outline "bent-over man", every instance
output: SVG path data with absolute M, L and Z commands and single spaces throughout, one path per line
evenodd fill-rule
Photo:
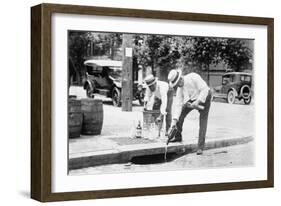
M 160 81 L 151 74 L 150 74 L 144 80 L 147 86 L 144 99 L 144 108 L 150 110 L 156 110 L 160 109 L 160 112 L 162 116 L 166 115 L 166 130 L 165 135 L 167 136 L 168 131 L 171 125 L 171 121 L 172 117 L 171 112 L 171 108 L 173 100 L 173 90 L 169 88 L 168 82 Z
M 184 120 L 188 113 L 194 109 L 198 109 L 200 114 L 199 121 L 199 134 L 197 154 L 202 155 L 205 144 L 205 139 L 207 127 L 208 120 L 208 116 L 211 102 L 211 93 L 210 89 L 206 83 L 201 77 L 201 76 L 196 73 L 190 73 L 182 77 L 182 70 L 171 70 L 168 76 L 169 83 L 171 87 L 172 87 L 176 90 L 175 109 L 172 124 L 172 126 L 176 125 L 178 131 L 174 138 L 170 142 L 182 142 L 182 128 Z

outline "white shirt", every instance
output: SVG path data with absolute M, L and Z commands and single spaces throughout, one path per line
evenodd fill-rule
M 173 118 L 178 120 L 181 113 L 183 104 L 189 101 L 190 100 L 197 100 L 197 98 L 200 102 L 205 103 L 209 90 L 209 88 L 205 81 L 201 78 L 201 76 L 196 73 L 190 73 L 184 76 L 183 75 L 184 84 L 182 87 L 178 87 L 177 89 L 175 103 L 175 109 L 174 116 Z
M 161 99 L 161 105 L 160 110 L 161 114 L 165 114 L 166 113 L 167 101 L 167 95 L 169 88 L 169 86 L 167 82 L 157 80 L 156 84 L 156 88 L 154 92 L 152 92 L 149 88 L 149 87 L 146 88 L 146 92 L 145 94 L 144 101 L 147 102 L 146 108 L 149 110 L 152 110 L 154 102 L 155 97 Z

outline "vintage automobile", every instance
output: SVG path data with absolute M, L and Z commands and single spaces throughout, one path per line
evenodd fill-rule
M 94 98 L 95 94 L 100 94 L 107 97 L 111 98 L 114 106 L 121 106 L 121 92 L 122 88 L 121 84 L 122 80 L 122 62 L 113 60 L 95 60 L 92 59 L 84 61 L 84 65 L 86 65 L 86 78 L 84 82 L 84 88 L 86 91 L 88 97 Z M 143 84 L 138 84 L 138 81 L 134 81 L 133 86 L 133 100 L 138 100 L 141 106 L 143 104 L 144 92 Z
M 243 100 L 245 104 L 250 104 L 252 97 L 252 93 L 251 89 L 252 83 L 252 76 L 250 73 L 240 72 L 228 72 L 222 76 L 222 85 L 217 87 L 213 87 L 213 98 L 221 98 L 226 99 L 228 103 L 232 104 L 234 103 L 236 99 L 240 100 L 244 99 Z

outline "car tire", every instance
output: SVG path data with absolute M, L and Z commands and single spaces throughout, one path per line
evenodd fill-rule
M 241 92 L 240 96 L 244 99 L 249 99 L 251 96 L 251 89 L 249 85 L 243 85 L 240 90 L 240 94 Z M 246 90 L 246 94 L 245 96 L 245 92 Z
M 86 94 L 88 98 L 94 98 L 94 96 L 93 92 L 88 84 L 87 83 L 86 90 Z
M 121 91 L 117 88 L 115 87 L 112 92 L 112 97 L 113 105 L 117 107 L 120 107 L 121 105 Z
M 236 97 L 235 91 L 234 90 L 230 90 L 227 95 L 227 102 L 230 104 L 234 104 Z
M 251 96 L 247 99 L 243 99 L 244 103 L 247 105 L 249 105 L 251 102 Z

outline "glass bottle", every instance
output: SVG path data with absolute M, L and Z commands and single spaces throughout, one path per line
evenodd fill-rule
M 137 138 L 141 138 L 142 136 L 142 130 L 141 123 L 140 120 L 136 128 L 136 133 L 135 137 Z

